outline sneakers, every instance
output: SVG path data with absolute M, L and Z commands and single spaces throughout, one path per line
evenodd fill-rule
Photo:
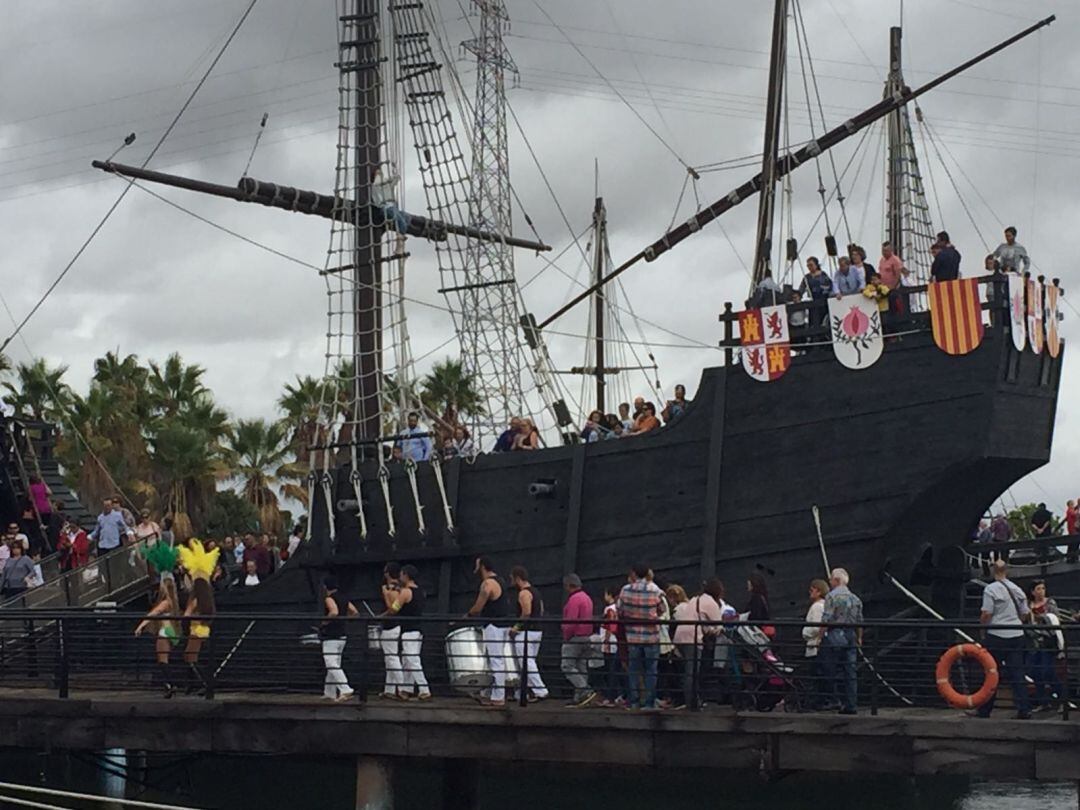
M 593 702 L 597 696 L 596 691 L 590 691 L 579 700 L 571 704 L 576 707 L 584 707 Z

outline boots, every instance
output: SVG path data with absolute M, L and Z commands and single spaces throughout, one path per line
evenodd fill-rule
M 188 663 L 185 695 L 199 694 L 203 694 L 205 690 L 205 683 L 199 670 L 197 663 Z
M 157 665 L 158 675 L 158 680 L 163 692 L 163 697 L 167 699 L 172 698 L 175 692 L 173 666 L 168 662 Z

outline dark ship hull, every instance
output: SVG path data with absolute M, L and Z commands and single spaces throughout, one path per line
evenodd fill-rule
M 965 356 L 951 357 L 935 347 L 928 332 L 889 342 L 881 359 L 869 369 L 853 372 L 838 364 L 827 346 L 796 358 L 784 377 L 766 385 L 753 380 L 736 364 L 705 370 L 691 407 L 677 423 L 642 437 L 526 453 L 490 454 L 442 466 L 455 529 L 449 532 L 433 469 L 422 463 L 416 474 L 427 531 L 419 534 L 413 495 L 404 469 L 394 466 L 389 484 L 397 532 L 392 538 L 375 465 L 362 470 L 368 536 L 362 540 L 354 507 L 337 503 L 355 498 L 347 466 L 336 470 L 333 542 L 321 490 L 312 509 L 312 538 L 297 559 L 256 590 L 222 595 L 223 606 L 313 605 L 321 573 L 333 568 L 354 598 L 376 597 L 382 563 L 392 559 L 417 563 L 433 609 L 462 612 L 475 595 L 474 557 L 490 555 L 501 572 L 523 563 L 552 606 L 561 603 L 561 576 L 575 570 L 596 598 L 605 585 L 620 583 L 634 561 L 649 563 L 661 579 L 693 588 L 713 571 L 726 582 L 730 601 L 741 607 L 747 575 L 759 570 L 769 582 L 774 613 L 796 614 L 804 602 L 808 581 L 825 573 L 811 508 L 819 505 L 828 563 L 849 569 L 854 587 L 877 613 L 887 612 L 898 594 L 877 575 L 884 569 L 909 582 L 918 562 L 964 542 L 990 504 L 1012 483 L 1049 461 L 1062 359 L 1014 350 L 1008 330 L 989 327 L 980 348 Z M 550 485 L 549 492 L 530 493 L 533 484 Z

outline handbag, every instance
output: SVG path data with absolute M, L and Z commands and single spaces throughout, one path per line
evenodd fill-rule
M 1016 598 L 1012 590 L 1008 584 L 1003 584 L 1013 604 L 1020 624 L 1030 624 L 1032 620 L 1032 614 L 1029 608 L 1026 619 L 1021 610 L 1021 604 Z M 1031 633 L 1024 632 L 1022 636 L 1023 640 L 1022 648 L 1026 650 L 1034 648 L 1034 641 Z

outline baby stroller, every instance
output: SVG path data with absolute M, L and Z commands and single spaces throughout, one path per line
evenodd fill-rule
M 772 649 L 772 640 L 759 627 L 751 625 L 740 625 L 726 631 L 731 640 L 730 648 L 729 681 L 734 691 L 733 704 L 737 710 L 755 709 L 763 712 L 772 711 L 782 703 L 783 711 L 802 711 L 809 708 L 812 701 L 813 690 L 800 683 L 794 667 L 784 663 Z

